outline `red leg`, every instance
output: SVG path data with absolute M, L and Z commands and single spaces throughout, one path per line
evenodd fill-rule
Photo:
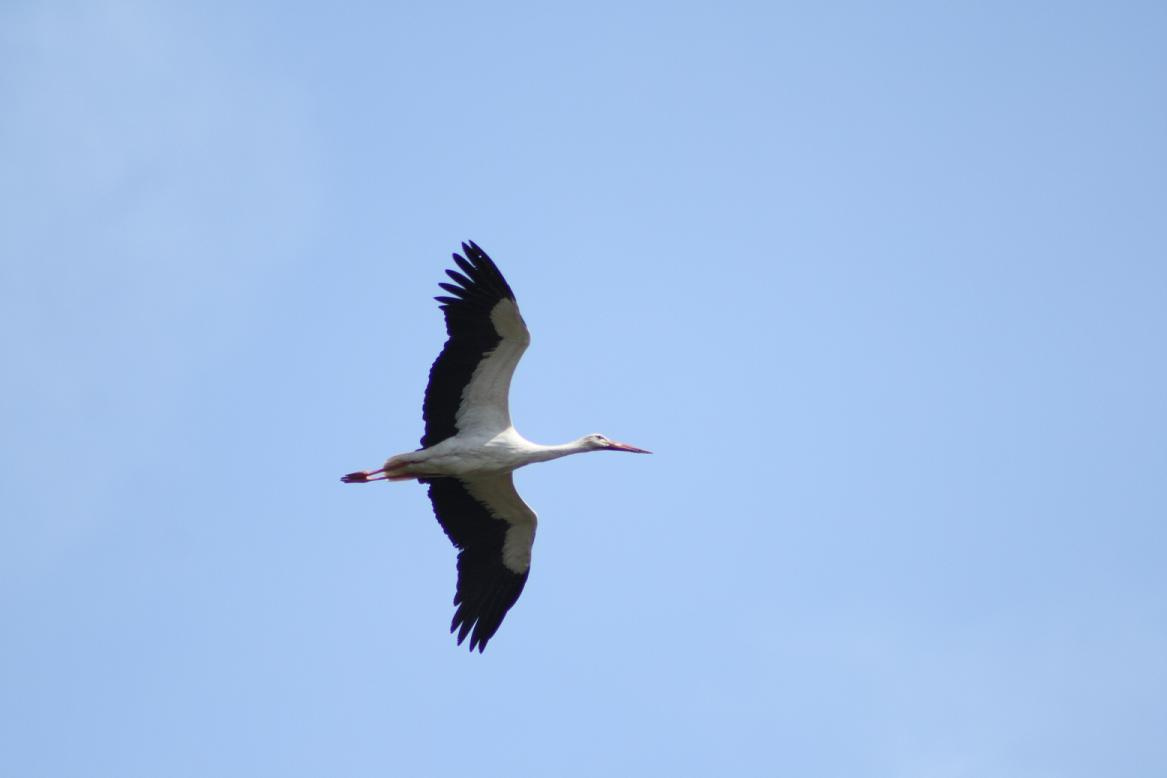
M 383 468 L 367 471 L 359 471 L 347 474 L 341 477 L 341 481 L 345 483 L 365 483 L 378 480 L 384 480 L 388 478 L 388 475 Z

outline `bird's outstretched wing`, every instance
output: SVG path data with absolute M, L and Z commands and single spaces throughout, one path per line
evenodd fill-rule
M 431 368 L 423 406 L 425 433 L 421 440 L 422 448 L 428 447 L 461 433 L 491 435 L 511 427 L 508 403 L 509 386 L 514 369 L 530 341 L 529 333 L 518 309 L 513 292 L 492 260 L 473 242 L 461 244 L 465 257 L 453 253 L 453 258 L 461 271 L 446 270 L 453 282 L 439 285 L 452 296 L 439 296 L 449 338 Z
M 460 549 L 457 563 L 458 579 L 454 605 L 458 607 L 451 623 L 451 632 L 457 631 L 458 645 L 470 634 L 470 650 L 482 650 L 497 631 L 504 617 L 520 596 L 529 575 L 531 552 L 537 523 L 536 514 L 518 496 L 510 473 L 504 475 L 470 479 L 443 478 L 423 480 L 429 484 L 429 495 L 436 517 L 453 544 Z

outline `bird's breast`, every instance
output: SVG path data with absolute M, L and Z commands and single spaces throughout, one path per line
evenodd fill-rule
M 423 452 L 423 466 L 427 473 L 448 476 L 471 476 L 494 475 L 508 473 L 527 463 L 528 459 L 524 457 L 525 450 L 517 436 L 503 433 L 487 439 L 449 439 Z

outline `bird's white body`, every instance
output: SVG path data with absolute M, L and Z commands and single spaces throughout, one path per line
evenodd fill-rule
M 504 475 L 529 464 L 547 461 L 572 454 L 604 448 L 589 443 L 593 436 L 585 437 L 569 443 L 557 445 L 543 445 L 527 440 L 512 425 L 493 434 L 485 432 L 459 434 L 428 448 L 403 453 L 390 458 L 383 467 L 391 481 L 421 477 L 475 477 Z

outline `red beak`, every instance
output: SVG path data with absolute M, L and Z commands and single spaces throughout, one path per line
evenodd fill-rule
M 608 450 L 613 450 L 645 454 L 650 454 L 653 452 L 643 449 L 624 443 L 613 441 L 609 441 Z

